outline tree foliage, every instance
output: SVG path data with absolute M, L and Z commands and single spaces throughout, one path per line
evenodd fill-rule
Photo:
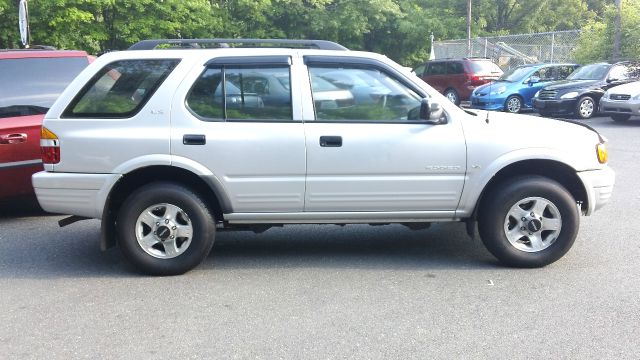
M 316 38 L 336 41 L 352 49 L 381 52 L 404 64 L 411 65 L 427 58 L 430 48 L 429 37 L 432 32 L 437 40 L 466 37 L 466 0 L 29 0 L 32 44 L 44 44 L 64 48 L 83 49 L 93 53 L 122 49 L 141 39 L 156 38 L 242 37 L 269 38 Z M 584 28 L 589 32 L 602 37 L 602 44 L 611 47 L 605 35 L 610 33 L 612 0 L 473 0 L 473 35 L 511 34 Z M 0 48 L 18 47 L 17 8 L 18 0 L 0 0 Z M 633 54 L 638 42 L 629 41 L 638 33 L 637 28 L 628 28 L 623 47 L 628 54 Z M 578 52 L 584 59 L 603 55 L 606 49 L 592 47 Z M 637 8 L 638 0 L 626 0 L 625 8 Z M 633 16 L 627 14 L 622 23 L 633 24 Z

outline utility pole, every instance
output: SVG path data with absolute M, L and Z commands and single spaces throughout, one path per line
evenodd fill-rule
M 471 47 L 471 16 L 472 0 L 467 0 L 467 56 L 470 57 L 472 56 Z M 619 1 L 621 0 L 616 0 Z
M 616 14 L 614 20 L 614 35 L 613 50 L 612 59 L 614 62 L 620 60 L 621 55 L 620 51 L 621 33 L 621 9 L 622 5 L 621 0 L 614 0 L 616 8 Z

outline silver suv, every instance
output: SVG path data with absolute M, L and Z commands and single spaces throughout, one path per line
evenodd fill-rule
M 125 51 L 102 55 L 73 81 L 45 116 L 41 142 L 45 171 L 33 175 L 33 183 L 41 206 L 47 211 L 74 215 L 61 221 L 62 226 L 84 218 L 102 219 L 102 249 L 118 244 L 127 259 L 144 272 L 158 275 L 181 274 L 197 266 L 210 253 L 216 231 L 242 229 L 261 231 L 272 226 L 286 224 L 402 223 L 416 229 L 433 222 L 464 221 L 471 236 L 477 227 L 485 245 L 504 265 L 535 268 L 556 261 L 570 249 L 578 233 L 580 215 L 590 215 L 610 199 L 615 173 L 608 167 L 604 138 L 588 126 L 552 119 L 460 109 L 406 69 L 378 54 L 350 51 L 332 42 L 299 40 L 208 40 L 146 40 Z

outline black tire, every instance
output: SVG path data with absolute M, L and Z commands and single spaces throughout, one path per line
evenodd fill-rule
M 143 273 L 163 276 L 183 274 L 197 266 L 207 257 L 214 243 L 215 231 L 215 223 L 211 212 L 199 196 L 188 188 L 174 183 L 162 182 L 156 182 L 145 186 L 132 193 L 121 206 L 116 222 L 119 245 L 126 259 Z M 149 214 L 156 211 L 152 216 L 159 216 L 160 221 L 155 224 L 162 227 L 156 228 L 158 235 L 145 224 L 149 222 L 139 219 L 144 214 Z M 145 250 L 138 240 L 138 233 L 142 238 L 145 232 L 156 243 Z M 165 227 L 162 220 L 172 218 L 167 211 L 178 208 L 174 223 L 169 221 Z M 174 233 L 169 227 L 175 229 L 179 227 L 187 229 L 191 236 L 181 237 L 182 233 Z M 178 255 L 171 254 L 165 244 L 169 243 L 169 236 L 168 231 L 171 235 L 172 240 L 176 245 L 173 251 Z M 160 239 L 161 230 L 164 234 L 165 240 Z
M 505 112 L 514 113 L 520 113 L 522 109 L 523 104 L 522 100 L 519 96 L 515 95 L 510 95 L 506 100 L 504 106 L 504 110 Z
M 541 176 L 528 176 L 511 179 L 496 186 L 484 196 L 478 216 L 478 227 L 483 243 L 490 252 L 504 264 L 509 266 L 529 268 L 540 267 L 550 264 L 561 258 L 573 245 L 579 229 L 579 215 L 576 203 L 571 194 L 561 185 L 555 181 Z M 533 205 L 539 204 L 543 205 L 547 202 L 555 207 L 545 206 L 540 215 L 525 218 L 515 219 L 511 215 L 520 211 L 529 212 L 534 212 Z M 544 223 L 551 227 L 552 221 L 560 224 L 558 231 L 545 230 Z M 534 240 L 538 234 L 541 240 L 535 244 L 540 244 L 540 250 L 534 249 Z M 529 202 L 533 202 L 531 210 L 525 207 L 516 207 L 518 203 L 528 206 Z M 522 230 L 527 231 L 519 239 L 513 240 L 521 235 Z M 530 234 L 531 228 L 538 229 Z M 508 238 L 507 231 L 509 232 L 512 242 Z M 535 224 L 536 216 L 540 223 Z M 543 243 L 546 235 L 547 243 Z
M 575 116 L 580 119 L 588 119 L 592 117 L 597 111 L 598 104 L 592 97 L 588 96 L 583 96 L 577 101 L 575 110 L 574 111 Z
M 615 122 L 625 122 L 629 120 L 631 116 L 632 115 L 620 114 L 612 114 L 611 117 Z
M 453 103 L 458 106 L 459 106 L 461 101 L 459 96 L 456 90 L 454 89 L 448 89 L 444 92 L 444 96 Z

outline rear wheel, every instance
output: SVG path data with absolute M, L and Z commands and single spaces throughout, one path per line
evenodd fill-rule
M 614 114 L 610 117 L 616 122 L 625 122 L 629 120 L 631 116 L 632 115 L 620 114 Z
M 448 89 L 444 92 L 444 96 L 450 101 L 456 105 L 460 105 L 460 99 L 458 93 L 453 89 Z
M 504 264 L 516 267 L 542 267 L 559 259 L 571 248 L 577 235 L 579 227 L 579 215 L 575 200 L 567 190 L 558 183 L 548 178 L 533 176 L 513 179 L 498 186 L 487 194 L 480 209 L 478 227 L 483 242 L 489 251 Z
M 575 111 L 576 116 L 581 119 L 587 119 L 591 118 L 594 114 L 597 106 L 593 98 L 589 96 L 584 96 L 578 100 Z
M 126 259 L 144 273 L 155 275 L 176 275 L 185 273 L 200 264 L 209 253 L 213 245 L 215 230 L 212 214 L 200 197 L 189 189 L 178 184 L 161 182 L 145 186 L 132 193 L 124 202 L 118 215 L 117 226 L 121 249 Z

